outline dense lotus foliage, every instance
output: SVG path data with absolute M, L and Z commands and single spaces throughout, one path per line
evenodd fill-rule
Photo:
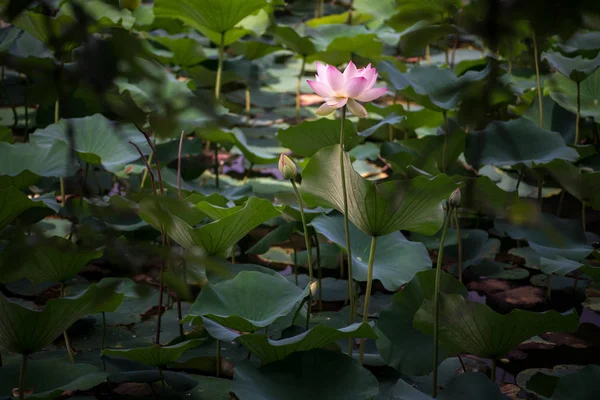
M 0 0 L 0 399 L 93 399 L 142 398 L 216 400 L 354 399 L 358 400 L 599 399 L 600 367 L 600 1 L 465 0 Z

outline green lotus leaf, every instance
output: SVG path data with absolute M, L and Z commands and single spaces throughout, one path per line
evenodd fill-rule
M 189 312 L 189 316 L 205 316 L 231 329 L 243 332 L 252 332 L 270 325 L 278 318 L 288 315 L 293 308 L 309 294 L 309 286 L 303 291 L 283 277 L 271 275 L 256 271 L 241 271 L 233 279 L 213 284 L 209 283 L 204 286 Z
M 380 313 L 377 328 L 378 337 L 377 346 L 381 355 L 388 364 L 403 374 L 412 375 L 425 375 L 432 371 L 433 358 L 432 337 L 422 333 L 413 327 L 413 322 L 415 314 L 426 300 L 431 300 L 434 294 L 435 270 L 431 269 L 426 271 L 418 272 L 413 279 L 399 292 L 392 297 L 392 304 L 387 307 Z M 468 293 L 465 287 L 457 280 L 449 274 L 442 271 L 439 290 L 443 293 L 453 293 L 466 297 Z M 438 362 L 442 361 L 448 356 L 442 349 Z
M 117 357 L 138 362 L 152 367 L 161 368 L 177 361 L 182 356 L 185 351 L 199 346 L 204 341 L 201 339 L 192 339 L 174 345 L 168 346 L 153 345 L 149 347 L 128 349 L 106 349 L 102 351 L 102 356 Z
M 456 175 L 452 178 L 457 182 L 464 182 L 465 187 L 461 189 L 462 197 L 462 201 L 461 205 L 466 208 L 486 214 L 491 215 L 504 215 L 507 209 L 517 201 L 519 195 L 514 191 L 506 191 L 497 186 L 490 178 L 484 175 L 474 178 Z
M 7 261 L 18 267 L 11 272 L 1 278 L 2 282 L 5 283 L 22 279 L 27 279 L 34 283 L 53 282 L 64 282 L 77 274 L 92 260 L 101 257 L 104 252 L 100 249 L 87 250 L 81 248 L 71 241 L 58 236 L 55 236 L 22 248 Z
M 298 230 L 302 231 L 302 225 L 296 221 L 292 221 L 288 222 L 285 222 L 278 226 L 262 238 L 246 252 L 249 254 L 265 254 L 273 244 L 283 242 L 289 240 L 294 232 Z
M 353 9 L 362 14 L 367 14 L 377 19 L 387 19 L 396 12 L 396 2 L 393 0 L 381 0 L 377 2 L 373 2 L 369 0 L 354 0 L 353 4 Z
M 596 365 L 588 365 L 579 371 L 561 378 L 558 382 L 550 400 L 578 400 L 591 399 L 600 396 L 600 388 L 595 384 L 600 377 L 600 367 Z
M 433 24 L 427 21 L 422 20 L 422 21 L 417 22 L 400 33 L 400 47 L 404 55 L 411 56 L 421 55 L 423 50 L 427 45 L 431 44 L 440 39 L 456 32 L 457 28 L 451 25 L 447 25 Z
M 544 83 L 544 90 L 561 106 L 574 114 L 577 112 L 577 84 L 561 73 L 556 73 Z M 580 83 L 580 117 L 593 117 L 596 121 L 600 121 L 600 69 L 595 69 L 597 70 Z
M 60 35 L 65 26 L 72 24 L 75 22 L 74 18 L 63 10 L 53 17 L 31 11 L 27 11 L 22 13 L 15 19 L 11 22 L 16 26 L 22 29 L 33 36 L 44 44 L 49 45 L 51 37 Z
M 600 65 L 600 53 L 593 59 L 589 59 L 579 56 L 572 58 L 564 56 L 559 52 L 550 51 L 541 54 L 541 60 L 545 59 L 552 67 L 565 76 L 576 82 L 581 82 L 596 70 Z
M 590 206 L 596 210 L 600 210 L 600 172 L 588 173 L 576 166 L 568 162 L 561 160 L 555 160 L 550 163 L 546 164 L 543 168 L 548 171 L 553 178 L 567 191 L 579 200 Z
M 0 345 L 9 351 L 28 355 L 41 350 L 45 346 L 49 344 L 76 321 L 93 310 L 97 292 L 94 284 L 84 292 L 75 297 L 70 297 L 59 299 L 52 299 L 47 302 L 43 310 L 37 311 L 26 307 L 7 299 L 4 295 L 0 295 L 0 319 L 4 322 L 0 326 Z
M 310 37 L 300 36 L 296 30 L 291 27 L 282 25 L 275 24 L 270 27 L 268 31 L 274 38 L 276 42 L 296 53 L 303 56 L 307 56 L 317 52 L 316 48 Z
M 527 278 L 529 276 L 529 272 L 523 268 L 516 267 L 510 264 L 495 261 L 489 259 L 485 259 L 479 263 L 470 267 L 470 271 L 477 276 L 496 279 L 513 280 L 519 280 Z
M 552 259 L 544 257 L 540 257 L 540 270 L 544 273 L 549 275 L 554 274 L 564 276 L 578 269 L 584 265 L 580 263 L 560 256 L 556 256 Z
M 257 40 L 246 40 L 242 41 L 238 41 L 232 44 L 230 47 L 236 54 L 242 55 L 249 60 L 256 60 L 266 56 L 276 51 L 281 50 L 281 47 L 263 41 Z
M 378 238 L 373 269 L 373 279 L 381 281 L 386 290 L 396 290 L 410 280 L 420 271 L 431 268 L 431 260 L 425 247 L 422 243 L 408 241 L 400 232 L 394 232 Z M 363 282 L 367 281 L 369 252 L 370 252 L 371 237 L 360 230 L 351 222 L 350 231 L 353 265 L 353 279 Z M 314 219 L 310 224 L 322 235 L 342 248 L 346 247 L 344 224 L 342 215 L 338 214 L 334 216 L 321 216 Z
M 319 348 L 323 348 L 341 339 L 354 338 L 362 338 L 375 339 L 378 337 L 372 327 L 367 323 L 355 323 L 346 327 L 338 329 L 325 325 L 319 324 L 307 331 L 294 336 L 276 340 L 269 339 L 267 335 L 260 333 L 241 334 L 230 330 L 207 318 L 203 318 L 204 322 L 204 328 L 208 331 L 210 335 L 224 341 L 237 341 L 243 345 L 260 358 L 262 362 L 267 363 L 282 360 L 291 354 L 296 352 L 307 351 Z
M 257 369 L 248 362 L 242 362 L 235 367 L 232 391 L 238 398 L 246 400 L 295 400 L 311 398 L 339 400 L 364 400 L 371 399 L 378 394 L 378 384 L 375 377 L 355 360 L 343 354 L 319 349 L 293 353 L 283 360 L 270 363 Z M 336 384 L 332 385 L 325 377 L 329 377 L 333 371 L 337 375 Z
M 575 332 L 579 326 L 579 316 L 573 311 L 563 314 L 553 310 L 542 313 L 533 312 L 515 309 L 506 315 L 498 314 L 485 304 L 472 302 L 459 295 L 441 293 L 439 300 L 439 329 L 440 345 L 451 354 L 466 353 L 487 358 L 501 358 L 525 340 L 545 332 Z M 414 327 L 424 333 L 433 334 L 433 301 L 428 301 L 415 313 Z
M 395 125 L 401 123 L 405 119 L 405 115 L 397 115 L 394 113 L 390 113 L 381 120 L 377 122 L 368 128 L 358 133 L 359 136 L 366 137 L 370 136 L 376 132 L 380 128 L 385 125 L 391 125 L 389 126 Z
M 248 200 L 245 205 L 234 212 L 218 220 L 196 228 L 192 227 L 180 217 L 173 213 L 154 197 L 147 197 L 140 202 L 139 209 L 139 216 L 159 231 L 163 227 L 168 235 L 184 248 L 191 248 L 198 247 L 205 250 L 210 255 L 216 255 L 224 252 L 241 239 L 253 229 L 270 219 L 279 216 L 280 212 L 274 207 L 270 201 L 253 197 Z
M 136 19 L 132 12 L 125 8 L 119 8 L 113 5 L 107 3 L 101 0 L 77 0 L 76 2 L 84 9 L 86 13 L 102 27 L 121 27 L 128 30 L 132 28 L 136 20 Z M 67 6 L 64 11 L 66 15 L 69 15 L 76 19 L 75 13 L 72 8 Z
M 351 38 L 345 37 L 338 37 L 331 41 L 324 50 L 308 58 L 309 62 L 321 60 L 330 65 L 337 65 L 345 63 L 354 56 L 357 55 L 366 59 L 376 59 L 380 58 L 383 51 L 383 44 L 375 34 L 370 33 L 353 36 Z M 347 33 L 348 25 L 323 25 L 318 28 L 334 28 L 339 32 L 343 29 L 343 33 Z M 319 39 L 322 29 L 313 34 Z
M 27 368 L 25 378 L 26 388 L 33 389 L 33 393 L 25 397 L 29 399 L 45 399 L 49 400 L 57 398 L 66 391 L 83 391 L 91 389 L 105 381 L 109 373 L 101 371 L 98 367 L 89 364 L 81 363 L 74 364 L 62 359 L 44 359 L 40 360 L 30 360 L 27 364 Z M 11 399 L 13 388 L 18 387 L 20 366 L 17 362 L 3 366 L 0 370 L 0 394 Z
M 171 54 L 159 56 L 159 60 L 167 63 L 171 63 L 183 67 L 193 66 L 200 63 L 206 59 L 202 46 L 198 39 L 192 36 L 188 37 L 174 36 L 151 36 L 149 40 L 162 46 L 167 51 Z
M 234 145 L 239 149 L 248 161 L 254 164 L 267 164 L 277 162 L 279 155 L 267 151 L 256 146 L 248 145 L 246 137 L 241 129 L 235 128 L 230 131 L 219 129 L 209 129 L 197 130 L 196 132 L 198 136 L 208 141 L 219 143 L 230 147 Z
M 531 168 L 535 164 L 548 163 L 556 159 L 561 159 L 573 162 L 579 158 L 577 151 L 567 146 L 560 134 L 542 129 L 536 124 L 524 117 L 506 122 L 494 121 L 481 131 L 470 132 L 467 138 L 465 156 L 468 163 L 474 166 L 492 165 L 497 166 L 507 166 L 521 163 Z
M 3 169 L 1 173 L 10 177 L 17 177 L 24 173 L 34 174 L 39 176 L 48 177 L 65 177 L 74 175 L 79 167 L 70 157 L 70 149 L 67 143 L 62 141 L 56 141 L 49 143 L 42 138 L 32 135 L 29 143 L 19 143 L 11 144 L 4 142 L 0 142 L 0 156 L 3 161 Z
M 429 234 L 433 234 L 440 228 L 443 218 L 442 200 L 447 198 L 457 186 L 445 175 L 439 175 L 433 178 L 418 177 L 408 181 L 393 180 L 378 184 L 363 178 L 353 169 L 348 153 L 344 153 L 344 166 L 346 175 L 348 192 L 348 218 L 362 231 L 372 236 L 383 236 L 398 230 L 405 230 Z M 311 159 L 303 171 L 302 189 L 305 199 L 309 205 L 320 205 L 334 208 L 341 212 L 343 211 L 343 201 L 340 177 L 340 148 L 334 145 L 320 150 Z
M 284 147 L 288 148 L 296 155 L 302 157 L 311 157 L 318 151 L 324 148 L 335 144 L 339 144 L 340 136 L 340 121 L 334 120 L 323 119 L 309 121 L 304 121 L 300 124 L 296 126 L 291 126 L 284 130 L 280 130 L 277 134 L 277 138 Z M 363 139 L 357 136 L 356 128 L 353 124 L 347 123 L 344 127 L 344 143 L 346 151 L 350 150 L 363 141 Z
M 587 32 L 578 32 L 574 34 L 566 41 L 558 44 L 564 51 L 570 53 L 574 53 L 580 51 L 587 51 L 589 50 L 594 51 L 600 49 L 600 32 L 596 31 L 589 31 Z
M 32 200 L 23 193 L 13 187 L 10 186 L 5 188 L 0 188 L 0 231 L 4 228 L 25 211 L 32 208 L 41 207 L 46 207 L 43 202 Z
M 501 391 L 498 385 L 491 381 L 487 376 L 480 372 L 466 372 L 455 377 L 445 385 L 443 390 L 439 393 L 436 399 L 441 400 L 478 400 L 482 399 L 499 400 L 505 400 L 506 396 Z M 433 398 L 400 379 L 396 384 L 386 399 L 393 400 L 432 400 Z

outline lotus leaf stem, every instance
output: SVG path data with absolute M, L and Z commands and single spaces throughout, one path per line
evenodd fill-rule
M 540 128 L 543 128 L 543 111 L 542 94 L 540 74 L 538 55 L 538 50 L 536 37 L 534 32 L 532 36 L 533 42 L 534 57 L 535 65 L 536 76 L 539 110 L 539 124 Z
M 494 384 L 496 382 L 496 378 L 497 360 L 494 358 L 492 358 L 491 361 L 491 379 Z
M 224 52 L 225 32 L 222 32 L 221 35 L 219 47 L 218 52 L 218 63 L 216 80 L 215 87 L 215 95 L 216 101 L 220 99 L 222 75 L 224 56 Z
M 301 108 L 300 94 L 301 86 L 301 80 L 304 74 L 306 61 L 306 57 L 304 55 L 302 58 L 302 62 L 300 72 L 297 78 L 296 97 L 296 125 L 300 124 L 301 120 L 300 112 Z
M 372 236 L 369 255 L 367 283 L 365 295 L 363 314 L 362 322 L 367 324 L 368 319 L 370 300 L 372 288 L 373 278 L 373 271 L 377 237 L 376 236 Z M 362 338 L 360 341 L 359 360 L 361 366 L 363 363 L 366 339 Z
M 218 338 L 216 341 L 216 377 L 220 377 L 221 361 L 221 342 Z
M 444 110 L 443 113 L 444 122 L 445 126 L 444 131 L 444 139 L 442 157 L 442 165 L 441 172 L 444 173 L 446 172 L 446 160 L 447 156 L 448 140 L 448 135 L 450 134 L 449 123 L 447 116 L 447 111 Z
M 64 342 L 65 340 L 65 346 L 67 350 L 69 357 L 70 361 L 74 364 L 75 364 L 75 359 L 73 350 L 70 344 L 69 338 L 66 329 L 63 332 Z M 64 283 L 60 282 L 60 298 L 64 298 L 66 292 Z
M 582 227 L 584 232 L 586 232 L 586 206 L 585 201 L 582 201 L 581 217 L 582 221 Z
M 297 251 L 295 247 L 294 246 L 293 251 L 294 268 L 295 282 L 296 286 L 298 286 L 298 271 L 297 264 L 298 266 L 297 259 Z
M 309 287 L 313 284 L 312 252 L 310 234 L 307 226 L 302 199 L 300 193 L 296 184 L 292 178 L 291 182 L 295 192 L 301 215 L 301 219 L 303 227 L 304 233 L 305 244 L 307 251 L 307 256 L 309 275 Z M 312 301 L 312 288 L 309 292 L 309 303 L 306 322 L 307 330 L 310 323 L 310 312 Z
M 580 83 L 578 80 L 576 83 L 577 91 L 576 95 L 577 94 L 576 98 L 577 102 L 577 108 L 575 126 L 575 138 L 574 145 L 578 145 L 579 143 L 580 120 L 580 109 L 581 105 L 580 90 Z
M 316 259 L 318 286 L 318 297 L 319 311 L 323 312 L 322 279 L 321 257 L 320 255 L 320 246 L 318 238 L 318 235 L 316 231 L 314 231 L 314 237 L 316 252 Z
M 180 137 L 178 150 L 178 154 L 177 175 L 178 197 L 180 199 L 182 198 L 181 187 L 182 159 L 182 149 L 185 131 L 182 130 Z
M 25 398 L 25 392 L 26 372 L 27 368 L 28 358 L 27 354 L 22 354 L 21 367 L 20 365 L 19 387 L 19 400 L 24 400 Z
M 456 228 L 457 237 L 458 257 L 458 276 L 459 282 L 463 283 L 462 282 L 463 262 L 463 252 L 461 235 L 460 228 L 460 222 L 458 213 L 458 209 L 454 213 L 454 217 Z
M 249 85 L 246 85 L 245 92 L 245 110 L 248 124 L 249 124 L 251 117 L 251 94 Z

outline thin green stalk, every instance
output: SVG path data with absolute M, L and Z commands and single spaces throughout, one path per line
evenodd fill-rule
M 247 123 L 249 123 L 251 118 L 251 97 L 250 88 L 248 84 L 245 89 L 245 110 L 247 118 Z
M 444 173 L 446 172 L 446 158 L 448 145 L 449 125 L 448 119 L 447 117 L 447 113 L 444 109 L 443 114 L 443 115 L 445 127 L 443 148 L 442 159 L 442 167 L 441 172 Z
M 583 231 L 586 232 L 586 206 L 585 202 L 582 202 L 582 206 L 581 215 Z
M 558 204 L 556 216 L 560 218 L 561 213 L 564 200 L 565 195 L 565 191 L 564 189 L 561 193 Z
M 578 81 L 576 82 L 577 88 L 577 110 L 576 114 L 575 135 L 575 140 L 574 145 L 577 145 L 579 142 L 580 119 L 580 105 L 581 101 L 580 96 L 580 82 Z
M 302 56 L 302 63 L 300 72 L 297 79 L 296 98 L 296 122 L 297 126 L 301 122 L 300 111 L 301 107 L 300 106 L 300 95 L 301 81 L 304 74 L 306 61 L 306 57 Z
M 372 236 L 369 256 L 368 267 L 368 273 L 367 282 L 364 305 L 362 322 L 364 323 L 368 322 L 369 307 L 372 288 L 374 260 L 375 256 L 377 236 Z M 365 345 L 365 340 L 363 337 L 360 341 L 359 360 L 360 364 L 363 364 Z
M 323 306 L 322 285 L 322 274 L 320 250 L 320 246 L 318 238 L 318 235 L 316 231 L 314 231 L 314 237 L 316 252 L 316 259 L 318 286 L 318 297 L 319 311 L 323 312 Z
M 347 253 L 348 273 L 348 292 L 350 303 L 350 323 L 354 323 L 356 311 L 353 280 L 352 255 L 348 214 L 348 198 L 346 184 L 344 153 L 344 128 L 347 106 L 343 106 L 341 113 L 340 144 L 340 157 L 339 161 L 341 173 L 341 178 L 343 199 L 344 213 L 343 211 L 344 221 L 345 237 Z M 349 337 L 348 355 L 352 356 L 353 348 L 353 339 Z
M 301 196 L 296 184 L 292 178 L 291 182 L 295 192 L 299 206 L 300 210 L 302 223 L 304 232 L 305 245 L 307 249 L 307 253 L 309 276 L 309 287 L 311 287 L 313 282 L 312 254 L 310 234 L 309 233 L 304 212 L 304 208 Z M 306 322 L 307 330 L 310 323 L 310 315 L 312 300 L 312 287 L 309 292 L 309 299 L 307 317 Z
M 297 287 L 298 285 L 298 271 L 297 264 L 298 266 L 297 259 L 297 251 L 295 247 L 294 246 L 293 251 L 294 257 L 293 255 L 294 263 L 294 267 L 295 283 Z
M 541 206 L 543 199 L 542 195 L 543 183 L 543 179 L 539 179 L 538 181 L 537 196 L 538 201 L 540 205 Z
M 149 169 L 146 168 L 142 176 L 142 180 L 140 184 L 140 190 L 143 190 L 145 182 L 149 172 Z M 149 165 L 152 161 L 153 153 L 150 153 L 147 160 L 147 161 Z M 154 182 L 154 180 L 151 181 Z
M 542 95 L 541 82 L 539 65 L 537 41 L 536 42 L 535 32 L 532 36 L 533 40 L 534 57 L 535 65 L 536 77 L 538 97 L 539 109 L 539 116 L 540 120 L 539 122 L 540 128 L 543 128 L 543 110 Z
M 462 254 L 463 256 L 462 242 L 460 230 L 460 223 L 458 214 L 458 210 L 457 209 L 454 213 L 454 217 L 456 228 L 457 237 L 458 253 L 458 278 L 461 283 L 462 281 L 463 263 L 463 259 Z
M 64 177 L 60 177 L 60 181 L 61 199 L 61 206 L 64 207 L 66 203 L 65 192 L 65 182 Z M 57 98 L 55 102 L 54 122 L 58 124 L 60 117 L 60 102 L 58 98 Z
M 215 96 L 216 100 L 220 100 L 221 85 L 224 56 L 224 50 L 225 32 L 221 33 L 221 37 L 218 54 L 218 63 L 216 81 L 215 92 Z
M 24 74 L 25 80 L 24 100 L 25 106 L 25 122 L 24 137 L 24 141 L 27 142 L 29 141 L 29 119 L 28 100 L 29 84 L 28 77 Z
M 441 274 L 441 267 L 443 259 L 443 253 L 445 240 L 449 223 L 450 222 L 453 209 L 449 207 L 444 222 L 438 254 L 436 269 L 436 275 L 434 295 L 433 302 L 434 300 L 434 332 L 433 365 L 433 380 L 432 397 L 436 398 L 437 394 L 438 361 L 439 359 L 438 349 L 439 345 L 439 297 Z
M 525 170 L 525 166 L 523 165 L 520 172 L 516 186 L 515 190 L 517 193 L 518 196 L 518 192 L 520 184 L 524 175 Z
M 63 333 L 65 344 L 70 360 L 74 365 L 75 363 L 75 359 L 73 350 L 70 344 L 70 343 L 66 329 Z M 65 288 L 64 283 L 60 282 L 60 297 L 63 298 L 65 294 Z
M 20 365 L 19 387 L 19 400 L 24 400 L 25 398 L 25 392 L 26 372 L 28 359 L 27 354 L 22 354 L 21 367 Z
M 166 392 L 166 383 L 164 377 L 163 371 L 162 368 L 158 368 L 161 381 L 161 385 L 162 387 L 163 393 Z
M 101 342 L 101 350 L 105 350 L 105 340 L 107 331 L 107 327 L 105 311 L 100 314 L 102 315 L 103 329 L 102 337 Z M 103 370 L 106 371 L 106 365 L 103 357 L 101 357 L 102 367 L 103 365 Z
M 216 356 L 216 377 L 220 377 L 221 359 L 221 344 L 219 339 L 217 339 L 216 342 L 217 349 Z
M 496 378 L 497 360 L 494 358 L 492 358 L 491 361 L 491 379 L 494 384 L 496 382 Z

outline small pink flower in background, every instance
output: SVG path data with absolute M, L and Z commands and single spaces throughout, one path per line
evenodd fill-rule
M 371 64 L 363 68 L 357 69 L 351 60 L 343 73 L 333 66 L 329 65 L 324 65 L 317 62 L 317 71 L 316 80 L 307 80 L 307 82 L 316 94 L 324 98 L 326 102 L 317 109 L 317 115 L 324 116 L 330 114 L 336 109 L 347 105 L 351 113 L 359 117 L 363 118 L 367 116 L 367 110 L 357 101 L 364 102 L 372 101 L 382 96 L 387 92 L 387 88 L 374 88 L 378 75 L 376 69 L 371 67 Z

